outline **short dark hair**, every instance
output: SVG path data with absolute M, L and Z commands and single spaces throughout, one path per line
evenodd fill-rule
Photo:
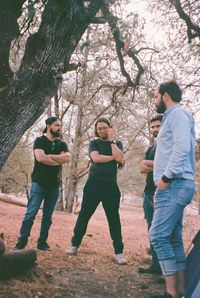
M 99 137 L 97 130 L 97 124 L 101 122 L 102 122 L 106 123 L 110 128 L 112 126 L 110 121 L 106 118 L 100 118 L 96 121 L 95 126 L 95 136 L 98 137 Z
M 60 119 L 56 118 L 58 117 L 52 116 L 50 117 L 45 120 L 46 126 L 44 130 L 43 129 L 43 133 L 46 133 L 47 131 L 47 125 L 50 125 Z
M 160 121 L 161 123 L 163 116 L 162 114 L 157 114 L 159 115 L 156 115 L 150 119 L 150 123 L 154 122 L 155 121 Z
M 165 92 L 168 93 L 173 101 L 178 103 L 179 102 L 181 101 L 182 97 L 182 92 L 179 86 L 176 82 L 176 81 L 171 80 L 173 81 L 171 81 L 165 82 L 161 84 L 160 83 L 159 90 L 158 88 L 160 94 L 163 95 Z

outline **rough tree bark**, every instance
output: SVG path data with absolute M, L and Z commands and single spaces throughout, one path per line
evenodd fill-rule
M 22 5 L 26 1 L 1 0 L 0 5 L 0 79 L 0 124 L 1 128 L 0 133 L 0 169 L 2 168 L 9 155 L 23 134 L 35 121 L 43 112 L 47 106 L 51 98 L 56 92 L 63 73 L 69 69 L 69 60 L 78 42 L 93 18 L 100 8 L 100 1 L 91 1 L 86 8 L 81 0 L 49 0 L 45 5 L 39 30 L 28 38 L 23 59 L 17 72 L 13 74 L 9 66 L 9 55 L 11 43 L 13 39 L 19 37 L 19 31 L 17 19 L 21 14 Z
M 82 105 L 78 106 L 78 111 L 76 129 L 74 143 L 70 167 L 70 175 L 69 179 L 68 188 L 65 199 L 66 203 L 65 209 L 67 209 L 67 211 L 71 213 L 73 208 L 74 200 L 76 194 L 78 182 L 78 166 L 80 153 L 81 141 L 82 125 L 83 117 L 84 117 Z
M 85 98 L 85 84 L 87 77 L 87 72 L 86 74 L 87 68 L 88 57 L 89 51 L 86 47 L 84 59 L 83 68 L 81 79 L 81 87 L 82 85 L 78 106 L 78 110 L 76 122 L 76 128 L 74 142 L 73 150 L 71 160 L 70 169 L 70 173 L 68 185 L 68 189 L 66 191 L 65 201 L 66 201 L 65 209 L 69 212 L 71 213 L 73 209 L 74 201 L 77 196 L 76 192 L 77 192 L 78 181 L 79 179 L 78 166 L 82 141 L 81 140 L 84 114 Z M 89 37 L 90 31 L 88 28 L 87 31 L 86 42 L 89 42 Z
M 60 118 L 60 113 L 59 100 L 59 96 L 58 91 L 57 91 L 54 97 L 54 112 L 56 117 Z M 63 197 L 63 183 L 61 183 L 60 187 L 61 187 L 60 195 L 56 205 L 56 210 L 62 211 L 64 209 L 63 202 L 64 198 Z M 61 182 L 63 178 L 62 176 L 63 172 L 61 167 L 60 174 L 60 176 Z
M 132 59 L 138 70 L 133 81 L 126 69 L 123 59 L 123 53 L 125 48 L 125 44 L 121 38 L 117 25 L 117 18 L 113 16 L 109 10 L 109 5 L 114 3 L 117 0 L 91 0 L 87 1 L 83 0 L 53 0 L 43 1 L 44 9 L 42 13 L 42 19 L 38 31 L 29 36 L 26 43 L 24 55 L 19 68 L 15 74 L 11 70 L 9 64 L 9 56 L 11 44 L 13 40 L 19 37 L 20 33 L 19 27 L 17 21 L 22 12 L 22 7 L 26 0 L 1 0 L 0 3 L 0 113 L 0 171 L 11 152 L 20 139 L 23 134 L 35 121 L 43 112 L 48 105 L 51 98 L 56 94 L 59 84 L 62 79 L 62 74 L 73 69 L 74 65 L 69 63 L 72 54 L 86 29 L 90 23 L 101 23 L 108 22 L 114 37 L 122 75 L 126 78 L 127 82 L 123 87 L 125 92 L 129 86 L 135 90 L 144 71 L 144 70 L 137 55 L 139 51 L 135 52 L 134 48 L 126 49 L 126 54 Z M 96 17 L 97 12 L 101 9 L 105 17 Z M 40 1 L 35 0 L 35 3 Z

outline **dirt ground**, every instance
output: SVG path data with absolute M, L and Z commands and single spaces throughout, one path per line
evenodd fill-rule
M 164 289 L 163 279 L 159 276 L 144 274 L 139 274 L 137 270 L 139 266 L 148 266 L 150 261 L 150 257 L 147 253 L 148 241 L 146 229 L 146 223 L 143 217 L 142 204 L 137 202 L 123 203 L 120 208 L 123 236 L 125 246 L 124 253 L 128 260 L 128 265 L 118 266 L 113 259 L 113 249 L 104 212 L 100 205 L 98 209 L 89 223 L 86 236 L 84 238 L 77 256 L 68 256 L 63 252 L 70 245 L 70 241 L 77 216 L 73 214 L 68 214 L 65 212 L 55 212 L 48 242 L 53 250 L 48 252 L 37 251 L 37 265 L 31 270 L 22 276 L 6 281 L 0 281 L 0 297 L 6 298 L 13 297 L 73 297 L 77 298 L 82 297 L 123 297 L 146 298 L 155 293 L 162 293 Z M 4 232 L 7 250 L 11 249 L 14 245 L 18 234 L 25 208 L 0 202 L 0 232 Z M 196 212 L 187 212 L 185 216 L 184 227 L 184 236 L 185 248 L 188 248 L 191 241 L 198 230 L 200 217 Z M 31 236 L 28 244 L 28 248 L 35 248 L 39 230 L 41 217 L 41 213 L 39 213 L 33 227 Z

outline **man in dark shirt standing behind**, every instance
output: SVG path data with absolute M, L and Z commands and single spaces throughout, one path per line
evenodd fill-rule
M 89 145 L 89 153 L 91 161 L 91 165 L 88 179 L 84 188 L 82 205 L 74 230 L 74 235 L 71 241 L 72 245 L 71 248 L 65 251 L 67 254 L 76 255 L 77 253 L 83 237 L 85 235 L 88 223 L 92 215 L 95 211 L 101 201 L 105 211 L 115 252 L 115 261 L 120 265 L 128 263 L 127 262 L 123 255 L 123 245 L 121 231 L 121 226 L 119 214 L 120 192 L 116 181 L 117 175 L 117 167 L 124 164 L 124 160 L 122 151 L 123 147 L 121 141 L 114 141 L 114 132 L 109 120 L 105 118 L 99 118 L 95 124 L 95 134 L 97 138 L 91 141 Z
M 154 141 L 154 144 L 150 146 L 146 152 L 145 157 L 145 159 L 141 162 L 140 169 L 141 173 L 147 174 L 146 181 L 146 185 L 144 191 L 144 197 L 143 206 L 145 217 L 145 218 L 147 222 L 148 232 L 150 228 L 153 218 L 154 209 L 153 204 L 153 199 L 156 187 L 155 186 L 153 179 L 153 164 L 156 148 L 156 144 Z M 152 265 L 148 268 L 140 268 L 137 270 L 141 273 L 160 274 L 161 274 L 161 271 L 159 263 L 155 252 L 152 245 L 151 244 Z M 162 117 L 162 115 L 155 115 L 150 121 L 150 126 L 151 132 L 154 138 L 157 138 L 161 125 Z
M 52 221 L 51 222 L 52 215 L 56 205 L 57 200 L 59 196 L 59 183 L 60 185 L 59 173 L 61 169 L 61 165 L 69 161 L 70 156 L 67 145 L 59 139 L 61 132 L 61 121 L 56 117 L 51 117 L 45 120 L 46 126 L 43 133 L 47 134 L 35 139 L 33 151 L 35 159 L 34 168 L 32 174 L 32 184 L 30 194 L 30 198 L 28 202 L 26 214 L 25 214 L 20 231 L 20 236 L 17 243 L 13 249 L 15 250 L 22 249 L 26 246 L 34 220 L 44 199 L 43 212 L 40 233 L 38 240 L 37 248 L 45 251 L 51 249 L 47 243 L 48 234 Z

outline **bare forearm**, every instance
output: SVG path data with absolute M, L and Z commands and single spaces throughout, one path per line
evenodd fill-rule
M 45 154 L 44 150 L 42 149 L 35 149 L 34 152 L 35 157 L 37 161 L 43 164 L 53 166 L 58 166 L 61 164 L 51 158 L 50 155 Z
M 116 144 L 111 144 L 112 152 L 113 159 L 117 162 L 121 164 L 123 164 L 124 160 L 124 156 L 122 152 L 117 146 Z
M 98 163 L 104 163 L 109 162 L 114 160 L 113 156 L 102 155 L 98 154 L 98 155 L 92 157 L 91 155 L 91 157 L 93 162 Z
M 37 161 L 39 161 L 39 162 L 46 165 L 54 166 L 58 166 L 61 164 L 51 158 L 50 156 L 46 155 L 45 155 Z
M 70 154 L 68 151 L 67 153 L 59 154 L 60 155 L 55 155 L 51 154 L 49 155 L 51 159 L 52 159 L 60 164 L 62 164 L 68 162 L 69 162 L 70 158 Z

